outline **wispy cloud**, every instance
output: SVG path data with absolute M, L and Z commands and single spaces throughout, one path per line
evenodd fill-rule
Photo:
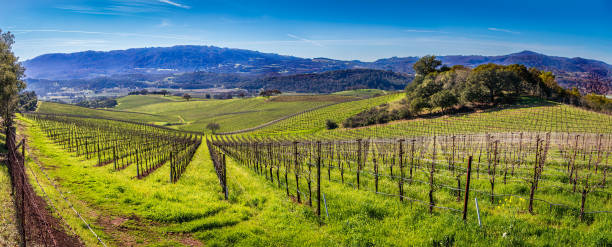
M 291 34 L 287 34 L 288 37 L 298 40 L 315 45 L 315 46 L 324 47 L 322 44 L 316 41 L 304 38 Z
M 159 27 L 168 27 L 173 25 L 169 22 L 170 21 L 164 19 L 164 21 L 163 19 L 159 25 L 156 26 Z
M 405 32 L 420 33 L 448 33 L 448 32 L 437 30 L 431 30 L 415 29 L 406 29 L 402 30 Z
M 54 8 L 81 14 L 102 15 L 116 15 L 129 16 L 146 13 L 165 11 L 169 8 L 176 7 L 184 9 L 190 9 L 190 6 L 169 0 L 108 0 L 106 4 L 100 5 L 85 4 L 73 5 L 63 5 L 55 6 Z
M 490 31 L 502 32 L 514 34 L 520 34 L 520 32 L 513 31 L 511 30 L 498 28 L 490 27 L 487 29 Z
M 189 9 L 192 7 L 178 3 L 168 0 L 159 0 L 159 2 L 168 4 L 172 5 L 176 7 L 187 9 Z
M 136 33 L 114 32 L 104 32 L 92 31 L 72 30 L 50 29 L 17 29 L 12 32 L 19 34 L 38 32 L 49 33 L 71 33 L 80 34 L 95 35 L 118 36 L 131 36 L 135 37 L 156 38 L 168 39 L 185 40 L 194 40 L 193 37 L 178 35 L 156 35 Z

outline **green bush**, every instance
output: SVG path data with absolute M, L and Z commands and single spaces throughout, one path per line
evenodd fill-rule
M 329 130 L 338 128 L 338 124 L 334 121 L 329 119 L 327 120 L 326 121 L 326 128 Z

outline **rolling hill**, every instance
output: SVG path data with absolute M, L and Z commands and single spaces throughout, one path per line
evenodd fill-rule
M 291 78 L 282 76 L 300 75 L 292 78 L 297 79 L 314 76 L 312 74 L 338 70 L 359 69 L 371 69 L 389 71 L 410 75 L 414 73 L 412 66 L 419 57 L 392 57 L 371 62 L 353 61 L 345 61 L 323 58 L 303 58 L 239 49 L 222 48 L 211 46 L 174 46 L 170 47 L 142 48 L 104 52 L 90 51 L 66 54 L 45 54 L 24 62 L 28 79 L 36 90 L 54 86 L 90 89 L 121 87 L 154 87 L 169 83 L 174 87 L 181 88 L 231 87 L 236 85 L 261 86 L 263 80 L 274 83 Z M 523 51 L 518 53 L 496 56 L 465 55 L 437 56 L 447 65 L 463 65 L 473 67 L 481 64 L 492 63 L 508 65 L 516 63 L 555 73 L 561 85 L 568 87 L 576 86 L 583 89 L 597 88 L 598 92 L 604 94 L 612 91 L 612 66 L 600 61 L 581 58 L 571 58 L 550 56 L 530 51 Z M 308 91 L 314 85 L 309 85 L 297 91 Z

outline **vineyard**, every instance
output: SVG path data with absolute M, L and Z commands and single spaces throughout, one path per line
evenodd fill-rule
M 612 150 L 612 135 L 531 133 L 518 133 L 475 135 L 462 135 L 423 137 L 395 140 L 364 140 L 323 142 L 317 141 L 271 142 L 230 138 L 214 140 L 213 145 L 224 153 L 255 171 L 286 191 L 287 195 L 312 206 L 313 200 L 317 199 L 317 212 L 320 212 L 320 196 L 313 196 L 313 191 L 320 195 L 321 176 L 330 183 L 343 184 L 359 190 L 397 198 L 401 201 L 420 203 L 428 207 L 430 212 L 435 208 L 459 212 L 466 212 L 468 193 L 490 199 L 491 205 L 501 205 L 498 201 L 510 198 L 525 201 L 523 210 L 534 213 L 534 203 L 540 210 L 560 215 L 576 215 L 582 220 L 587 214 L 612 213 L 612 208 L 608 200 L 612 193 L 607 186 L 607 179 Z
M 386 103 L 399 100 L 403 97 L 403 93 L 395 93 L 393 94 L 385 95 L 361 100 L 341 103 L 303 113 L 280 121 L 272 125 L 257 129 L 248 135 L 262 136 L 285 135 L 301 135 L 308 134 L 319 131 L 325 130 L 325 120 L 332 120 L 340 123 L 345 119 L 362 111 L 370 108 L 376 106 Z
M 480 133 L 528 132 L 590 133 L 601 133 L 608 134 L 612 133 L 612 116 L 593 112 L 566 105 L 542 101 L 530 102 L 528 98 L 523 105 L 515 105 L 499 109 L 492 109 L 474 113 L 453 115 L 446 117 L 421 118 L 410 120 L 403 120 L 381 125 L 350 129 L 343 128 L 332 130 L 325 129 L 325 120 L 330 119 L 340 122 L 347 117 L 366 108 L 395 100 L 392 96 L 382 96 L 373 99 L 340 104 L 332 107 L 328 107 L 282 121 L 274 125 L 254 131 L 241 134 L 242 136 L 257 137 L 267 137 L 272 136 L 299 139 L 338 140 L 348 140 L 360 138 L 400 138 L 406 136 L 467 134 Z
M 133 95 L 118 99 L 119 105 L 110 109 L 94 109 L 79 107 L 71 105 L 48 102 L 42 103 L 38 112 L 50 114 L 70 114 L 103 118 L 136 121 L 170 127 L 181 130 L 203 132 L 211 132 L 205 128 L 208 123 L 214 122 L 220 125 L 219 132 L 235 131 L 257 126 L 290 114 L 294 114 L 314 108 L 326 106 L 341 101 L 353 100 L 355 97 L 330 95 L 314 96 L 310 97 L 302 96 L 276 96 L 269 99 L 259 98 L 220 100 L 194 100 L 188 101 L 176 99 L 172 97 Z M 249 119 L 249 121 L 241 121 L 241 119 Z
M 390 94 L 362 100 L 308 105 L 306 110 L 290 113 L 270 123 L 256 126 L 269 116 L 239 125 L 252 126 L 234 134 L 205 135 L 139 121 L 134 114 L 158 116 L 161 105 L 211 103 L 219 110 L 213 115 L 235 112 L 237 104 L 242 101 L 258 109 L 250 99 L 224 102 L 206 101 L 187 102 L 150 100 L 140 108 L 136 106 L 141 99 L 126 100 L 125 111 L 100 111 L 105 115 L 81 116 L 64 113 L 28 113 L 23 119 L 36 159 L 28 159 L 49 197 L 57 211 L 89 246 L 102 241 L 110 245 L 122 246 L 124 236 L 129 235 L 128 245 L 152 245 L 159 240 L 168 246 L 191 245 L 194 239 L 213 246 L 339 245 L 361 246 L 410 244 L 439 246 L 496 244 L 523 245 L 554 244 L 595 246 L 608 244 L 612 214 L 609 180 L 612 149 L 611 116 L 551 102 L 536 101 L 476 112 L 439 117 L 431 116 L 354 129 L 342 128 L 327 130 L 324 123 L 328 119 L 338 122 L 368 108 L 402 99 L 403 94 Z M 76 208 L 92 226 L 92 230 L 80 227 L 81 221 L 66 210 L 73 206 L 54 194 L 55 183 L 60 184 Z M 298 95 L 274 103 L 295 105 Z M 195 117 L 197 112 L 194 107 L 189 114 Z M 102 240 L 93 237 L 91 232 L 96 232 Z M 117 226 L 108 221 L 124 222 Z
M 83 156 L 89 159 L 97 159 L 97 166 L 112 165 L 115 172 L 131 166 L 135 169 L 134 176 L 139 179 L 147 176 L 164 164 L 169 163 L 171 168 L 170 181 L 176 182 L 185 170 L 201 142 L 200 137 L 174 130 L 148 125 L 92 118 L 39 114 L 26 115 L 35 120 L 48 137 L 54 140 L 57 145 L 70 152 L 74 152 L 78 156 Z

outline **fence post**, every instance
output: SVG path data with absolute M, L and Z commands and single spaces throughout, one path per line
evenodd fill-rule
M 471 173 L 471 170 L 472 156 L 469 156 L 468 160 L 468 164 L 466 178 L 466 182 L 464 202 L 463 216 L 463 220 L 465 221 L 467 216 L 467 210 L 469 195 L 469 189 Z
M 228 193 L 227 184 L 226 167 L 226 156 L 227 155 L 223 154 L 223 158 L 222 162 L 223 168 L 223 187 L 225 200 L 228 200 Z
M 317 143 L 317 190 L 317 214 L 319 217 L 320 219 L 321 211 L 321 189 L 320 185 L 321 175 L 321 143 L 319 140 Z
M 26 247 L 26 243 L 25 220 L 25 189 L 26 185 L 25 162 L 25 150 L 24 146 L 25 144 L 24 140 L 22 140 L 22 164 L 21 169 L 22 171 L 21 196 L 20 225 L 21 240 L 20 246 Z M 11 136 L 13 139 L 12 143 L 15 143 L 15 131 L 13 128 L 13 132 Z M 9 147 L 10 150 L 13 147 Z

